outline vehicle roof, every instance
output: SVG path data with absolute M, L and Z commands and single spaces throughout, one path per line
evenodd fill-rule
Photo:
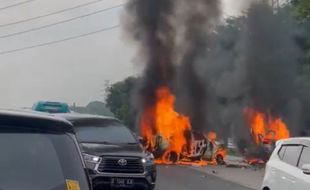
M 111 120 L 119 121 L 119 120 L 113 117 L 105 116 L 93 115 L 89 114 L 73 113 L 56 113 L 52 115 L 54 115 L 65 119 L 71 122 L 80 121 L 90 121 L 94 120 L 98 121 Z
M 39 101 L 34 104 L 49 104 L 62 105 L 69 105 L 67 103 L 63 102 L 48 101 L 47 101 Z
M 61 118 L 56 117 L 50 114 L 39 112 L 32 111 L 28 110 L 0 110 L 0 128 L 1 130 L 1 126 L 6 125 L 4 126 L 9 126 L 24 127 L 22 128 L 28 127 L 40 130 L 41 131 L 59 131 L 68 132 L 72 133 L 73 131 L 72 124 L 66 120 Z
M 297 144 L 305 145 L 310 147 L 310 137 L 293 137 L 295 138 L 290 138 L 279 141 L 282 142 L 280 143 L 284 145 Z

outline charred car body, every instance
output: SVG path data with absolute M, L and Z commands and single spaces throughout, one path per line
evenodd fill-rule
M 113 118 L 81 114 L 57 114 L 57 115 L 66 119 L 73 124 L 81 149 L 93 183 L 94 189 L 109 188 L 133 188 L 154 189 L 156 180 L 156 167 L 154 163 L 154 158 L 152 154 L 144 151 L 132 133 L 119 121 Z
M 188 144 L 183 145 L 182 151 L 178 153 L 179 152 L 169 150 L 170 143 L 169 139 L 165 139 L 159 135 L 154 135 L 153 142 L 149 142 L 148 140 L 141 138 L 142 145 L 144 146 L 146 150 L 153 153 L 158 163 L 173 164 L 184 164 L 203 161 L 207 161 L 204 163 L 213 164 L 217 164 L 221 165 L 225 164 L 224 159 L 226 155 L 226 151 L 224 143 L 219 143 L 219 141 L 216 141 L 216 133 L 211 132 L 206 135 L 189 131 L 186 135 Z

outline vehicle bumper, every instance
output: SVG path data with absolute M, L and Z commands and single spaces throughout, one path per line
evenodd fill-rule
M 110 187 L 112 182 L 112 178 L 114 178 L 133 179 L 134 183 L 132 187 L 134 189 L 139 188 L 150 189 L 150 187 L 154 187 L 156 182 L 156 178 L 157 174 L 156 169 L 150 171 L 139 174 L 121 173 L 100 173 L 92 174 L 90 175 L 92 182 L 94 188 L 100 187 Z

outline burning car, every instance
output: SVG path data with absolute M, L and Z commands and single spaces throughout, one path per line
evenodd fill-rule
M 279 117 L 275 117 L 273 116 L 269 113 L 265 113 L 259 112 L 251 108 L 246 108 L 244 111 L 245 116 L 247 122 L 250 127 L 251 133 L 253 140 L 256 145 L 269 144 L 273 144 L 278 140 L 285 139 L 290 137 L 290 133 L 286 125 L 283 120 Z
M 252 165 L 256 165 L 260 166 L 267 162 L 269 158 L 275 147 L 276 140 L 286 139 L 290 137 L 290 133 L 286 125 L 283 120 L 279 116 L 275 116 L 268 112 L 267 113 L 256 111 L 255 109 L 247 107 L 244 111 L 245 116 L 247 124 L 250 128 L 250 132 L 252 137 L 253 143 L 255 147 L 249 150 L 248 151 L 246 157 L 247 157 L 246 162 Z
M 156 94 L 156 101 L 155 105 L 146 109 L 140 117 L 139 125 L 141 138 L 142 138 L 142 143 L 146 150 L 153 153 L 156 159 L 156 162 L 160 164 L 196 164 L 205 165 L 211 163 L 216 163 L 216 159 L 220 160 L 222 164 L 225 156 L 225 149 L 216 142 L 216 133 L 207 133 L 197 132 L 192 129 L 189 117 L 177 112 L 174 108 L 175 97 L 167 87 L 164 86 L 157 89 Z
M 216 141 L 216 134 L 212 132 L 208 133 L 208 135 L 204 135 L 200 133 L 196 133 L 194 132 L 188 131 L 186 136 L 189 143 L 183 145 L 181 152 L 177 152 L 170 149 L 170 144 L 173 139 L 174 138 L 166 139 L 159 135 L 155 135 L 153 139 L 154 143 L 149 142 L 145 139 L 142 139 L 142 143 L 145 148 L 149 151 L 153 153 L 155 157 L 158 164 L 184 164 L 184 165 L 197 163 L 202 165 L 213 164 L 221 164 L 219 165 L 225 164 L 224 159 L 226 155 L 226 150 L 223 143 Z M 154 144 L 154 146 L 151 145 Z

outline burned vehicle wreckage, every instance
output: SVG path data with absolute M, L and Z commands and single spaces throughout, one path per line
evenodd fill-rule
M 146 150 L 153 153 L 157 163 L 160 164 L 179 164 L 183 165 L 192 164 L 206 165 L 210 164 L 215 165 L 224 165 L 225 163 L 224 159 L 226 155 L 226 150 L 224 144 L 216 140 L 216 133 L 210 132 L 206 135 L 189 131 L 184 134 L 188 142 L 182 146 L 182 151 L 178 152 L 170 148 L 169 147 L 173 140 L 173 136 L 169 139 L 167 139 L 158 134 L 154 136 L 151 141 L 145 138 L 140 138 L 141 143 Z

